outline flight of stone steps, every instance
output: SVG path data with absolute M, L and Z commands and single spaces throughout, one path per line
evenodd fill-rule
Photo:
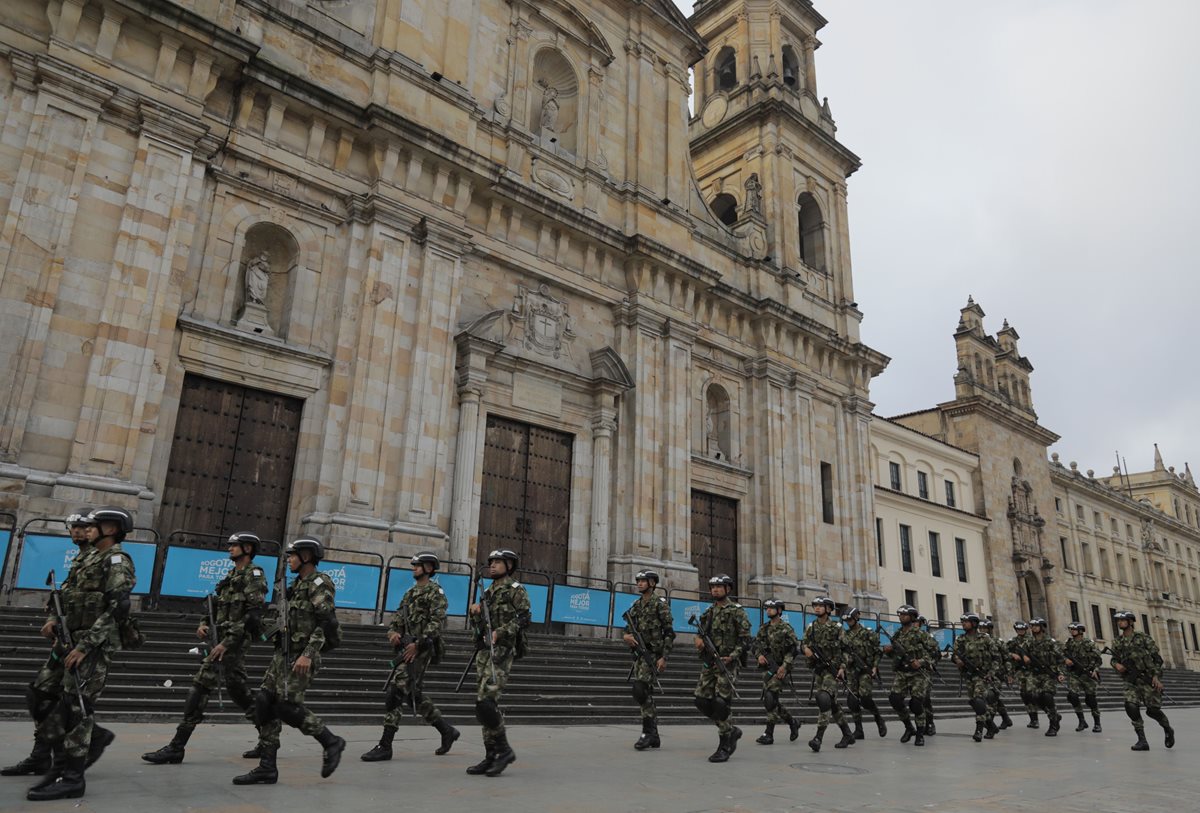
M 502 703 L 509 721 L 515 724 L 636 724 L 639 718 L 626 681 L 631 661 L 627 647 L 618 641 L 536 633 L 530 636 L 531 654 L 516 664 Z M 187 652 L 199 643 L 194 634 L 199 615 L 159 612 L 139 615 L 148 642 L 139 650 L 117 654 L 105 692 L 98 705 L 100 716 L 110 721 L 175 721 L 180 714 L 200 657 Z M 325 656 L 323 668 L 307 698 L 314 711 L 332 723 L 376 725 L 382 716 L 382 687 L 389 671 L 390 650 L 382 626 L 343 625 L 343 646 Z M 25 717 L 24 688 L 46 657 L 47 644 L 37 633 L 45 615 L 29 608 L 0 607 L 0 719 Z M 449 621 L 446 659 L 428 672 L 425 688 L 449 719 L 469 723 L 474 717 L 474 677 L 470 675 L 459 694 L 453 689 L 473 648 L 460 617 Z M 698 667 L 689 636 L 681 635 L 667 673 L 661 679 L 666 693 L 656 698 L 662 723 L 702 722 L 691 700 Z M 944 683 L 935 682 L 934 704 L 940 716 L 961 716 L 968 713 L 965 699 L 958 696 L 958 674 L 950 663 L 941 664 Z M 734 711 L 746 723 L 764 719 L 760 701 L 761 678 L 755 669 L 744 669 L 738 685 L 741 697 Z M 1167 673 L 1167 690 L 1177 705 L 1200 705 L 1200 673 L 1177 671 Z M 785 704 L 809 723 L 816 719 L 816 707 L 807 700 L 810 673 L 801 667 L 795 675 L 795 687 L 804 704 L 785 694 Z M 1119 709 L 1123 702 L 1117 677 L 1106 669 L 1101 690 L 1102 709 Z M 257 687 L 271 652 L 263 643 L 253 649 L 247 665 L 253 687 Z M 207 711 L 211 722 L 236 722 L 242 719 L 235 705 L 225 696 L 223 712 L 213 696 Z M 891 720 L 883 689 L 876 689 L 875 697 Z M 1019 701 L 1006 691 L 1010 708 L 1019 711 Z M 890 670 L 884 671 L 883 686 L 890 685 Z

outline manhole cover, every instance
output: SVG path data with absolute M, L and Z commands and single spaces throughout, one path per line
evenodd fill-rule
M 794 763 L 790 767 L 810 772 L 829 774 L 852 775 L 859 775 L 869 773 L 866 769 L 848 765 L 816 763 Z
M 972 734 L 961 733 L 957 733 L 945 732 L 930 736 L 935 736 L 939 738 L 950 738 L 954 737 L 963 738 L 969 738 L 973 736 Z

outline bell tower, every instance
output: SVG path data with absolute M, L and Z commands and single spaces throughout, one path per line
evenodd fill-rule
M 856 341 L 860 314 L 853 294 L 845 181 L 861 164 L 857 156 L 838 142 L 829 103 L 818 95 L 815 53 L 820 44 L 816 34 L 827 22 L 807 0 L 698 0 L 691 21 L 708 45 L 708 54 L 694 66 L 694 114 L 690 126 L 691 153 L 701 192 L 717 217 L 728 229 L 741 236 L 758 227 L 766 237 L 749 243 L 763 247 L 758 259 L 832 309 L 838 332 Z

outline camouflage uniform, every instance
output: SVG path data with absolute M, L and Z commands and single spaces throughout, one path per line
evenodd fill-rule
M 1033 688 L 1033 678 L 1032 669 L 1024 663 L 1023 659 L 1018 662 L 1009 657 L 1009 662 L 1016 681 L 1022 702 L 1030 719 L 1029 727 L 1038 728 L 1038 709 L 1037 700 Z M 1021 635 L 1017 634 L 1007 642 L 1006 648 L 1009 653 L 1021 656 L 1027 655 L 1032 638 L 1029 634 Z
M 1013 670 L 1007 647 L 1001 639 L 985 633 L 992 650 L 992 685 L 988 697 L 988 708 L 989 716 L 993 718 L 998 714 L 1001 719 L 1000 729 L 1008 728 L 1013 725 L 1001 692 Z
M 423 693 L 423 682 L 429 666 L 438 662 L 444 647 L 441 636 L 448 604 L 444 591 L 436 582 L 430 580 L 423 584 L 417 584 L 405 593 L 388 630 L 404 637 L 409 636 L 418 644 L 418 652 L 411 663 L 404 663 L 401 652 L 396 653 L 395 669 L 387 690 L 385 727 L 397 728 L 403 716 L 405 707 L 415 707 L 415 713 L 428 724 L 436 727 L 442 716 L 432 699 Z
M 1063 644 L 1063 657 L 1072 661 L 1072 666 L 1066 667 L 1067 687 L 1067 697 L 1080 722 L 1077 730 L 1081 731 L 1087 728 L 1083 711 L 1083 701 L 1092 712 L 1094 723 L 1098 731 L 1100 724 L 1100 715 L 1096 693 L 1099 683 L 1098 679 L 1095 675 L 1102 664 L 1102 658 L 1093 641 L 1084 636 L 1077 638 L 1071 637 Z
M 675 639 L 674 624 L 668 601 L 650 591 L 642 595 L 629 609 L 629 614 L 637 628 L 653 660 L 664 659 L 671 653 Z M 653 696 L 655 673 L 642 657 L 635 654 L 633 664 L 633 698 L 638 701 L 643 722 L 657 720 L 657 714 Z M 633 635 L 633 626 L 627 622 L 624 631 L 625 635 Z
M 1145 706 L 1147 715 L 1159 723 L 1166 733 L 1166 748 L 1174 745 L 1174 733 L 1161 706 L 1161 693 L 1151 684 L 1154 678 L 1161 680 L 1163 662 L 1156 644 L 1151 636 L 1141 631 L 1134 631 L 1129 635 L 1118 635 L 1112 644 L 1112 661 L 1122 664 L 1126 670 L 1122 675 L 1126 711 L 1138 736 L 1137 750 L 1145 750 L 1144 723 L 1140 713 L 1140 707 Z
M 974 630 L 957 638 L 954 647 L 954 657 L 963 663 L 960 668 L 966 687 L 969 704 L 974 713 L 976 726 L 974 737 L 977 742 L 983 739 L 985 727 L 990 740 L 996 731 L 988 711 L 988 700 L 992 687 L 994 660 L 994 650 L 989 637 Z
M 78 651 L 88 656 L 73 673 L 62 670 L 60 701 L 39 725 L 39 735 L 68 758 L 87 758 L 93 734 L 95 704 L 105 686 L 113 654 L 120 648 L 120 619 L 128 614 L 127 597 L 137 583 L 133 563 L 118 542 L 104 550 L 93 548 L 78 558 L 72 569 L 69 585 L 64 585 L 61 595 L 66 624 Z M 78 706 L 77 679 L 82 690 L 87 715 L 80 715 Z
M 696 706 L 715 723 L 722 738 L 729 735 L 736 729 L 730 719 L 734 689 L 740 666 L 740 660 L 750 643 L 750 622 L 745 610 L 738 604 L 729 599 L 719 604 L 712 604 L 699 619 L 700 629 L 707 631 L 720 657 L 730 659 L 724 671 L 705 650 L 700 653 L 702 665 L 694 694 Z
M 924 699 L 930 691 L 932 669 L 927 659 L 928 651 L 927 635 L 912 624 L 898 631 L 892 638 L 895 677 L 888 698 L 891 705 L 905 725 L 905 738 L 916 732 L 923 732 L 927 723 L 926 709 Z M 911 661 L 921 659 L 923 664 L 917 669 L 911 668 Z M 904 702 L 905 696 L 909 698 L 907 707 Z
M 779 617 L 761 625 L 754 640 L 753 651 L 764 656 L 775 665 L 776 669 L 772 670 L 769 665 L 764 668 L 763 698 L 769 726 L 781 723 L 792 725 L 793 717 L 780 702 L 781 694 L 784 688 L 784 681 L 775 676 L 777 669 L 782 665 L 790 681 L 797 645 L 797 637 L 792 626 Z
M 808 664 L 813 673 L 813 689 L 819 710 L 816 735 L 808 742 L 813 751 L 819 751 L 824 733 L 831 719 L 842 731 L 843 737 L 834 747 L 844 748 L 854 742 L 854 737 L 845 719 L 837 699 L 837 673 L 844 663 L 844 653 L 842 643 L 842 626 L 826 616 L 811 623 L 805 631 L 801 644 L 813 652 L 814 657 L 808 659 Z
M 1060 644 L 1051 636 L 1044 633 L 1031 634 L 1031 640 L 1026 650 L 1030 660 L 1030 690 L 1040 708 L 1045 711 L 1050 722 L 1046 736 L 1054 736 L 1059 729 L 1061 718 L 1057 711 L 1055 697 L 1058 684 L 1058 677 L 1061 673 L 1062 653 Z
M 306 735 L 316 737 L 326 728 L 317 715 L 304 705 L 304 695 L 322 666 L 321 651 L 326 641 L 326 632 L 321 621 L 335 613 L 335 587 L 330 577 L 315 569 L 309 575 L 297 578 L 287 590 L 287 632 L 290 638 L 290 661 L 286 661 L 280 634 L 276 635 L 275 650 L 262 682 L 256 702 L 259 722 L 259 736 L 258 751 L 277 752 L 283 721 Z M 311 667 L 305 675 L 293 670 L 295 659 L 306 655 L 311 661 Z
M 483 741 L 489 755 L 498 750 L 508 751 L 503 713 L 499 707 L 498 702 L 509 678 L 514 660 L 524 654 L 524 631 L 531 621 L 530 601 L 526 589 L 509 575 L 494 581 L 483 594 L 482 601 L 487 603 L 493 630 L 499 634 L 494 646 L 496 659 L 494 664 L 486 641 L 482 614 L 472 617 L 476 636 L 476 648 L 474 666 L 477 684 L 476 703 L 476 716 L 481 724 Z M 491 682 L 493 665 L 495 672 L 495 683 Z
M 856 739 L 862 739 L 862 709 L 866 708 L 873 716 L 881 736 L 886 736 L 886 726 L 872 695 L 874 684 L 872 671 L 877 669 L 882 656 L 878 634 L 860 623 L 843 631 L 842 638 L 848 689 L 847 702 L 855 727 L 854 735 Z

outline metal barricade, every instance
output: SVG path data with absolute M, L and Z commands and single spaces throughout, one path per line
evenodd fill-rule
M 549 613 L 549 622 L 579 624 L 587 626 L 604 627 L 610 633 L 613 623 L 613 588 L 611 580 L 564 573 L 558 573 L 553 575 Z M 602 590 L 589 585 L 603 585 Z
M 158 608 L 164 596 L 170 599 L 202 599 L 213 591 L 216 585 L 234 566 L 224 551 L 230 535 L 176 529 L 169 533 L 163 545 L 159 546 L 148 605 L 152 609 Z M 275 540 L 260 540 L 255 559 L 256 564 L 262 568 L 268 584 L 268 600 L 272 599 L 282 544 Z M 271 558 L 258 558 L 263 554 L 269 554 Z
M 442 587 L 447 599 L 447 616 L 466 616 L 474 578 L 474 568 L 470 563 L 452 560 L 441 560 L 439 572 L 434 575 L 434 580 Z M 400 555 L 394 555 L 388 559 L 381 588 L 383 598 L 380 609 L 380 621 L 389 612 L 398 608 L 401 598 L 411 585 L 399 581 L 408 577 L 410 572 L 408 567 L 393 567 L 393 563 L 400 562 L 409 563 L 411 557 Z

